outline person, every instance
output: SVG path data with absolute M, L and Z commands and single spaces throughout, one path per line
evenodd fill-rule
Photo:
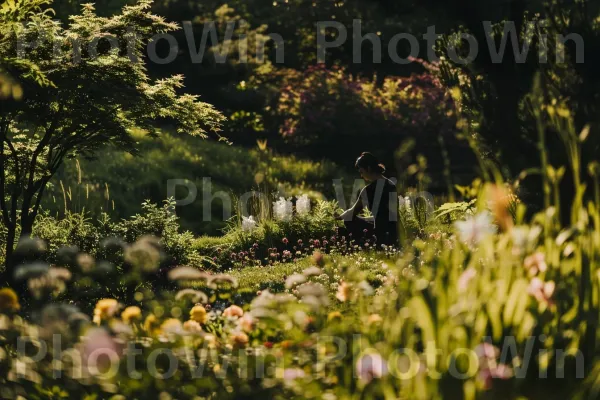
M 357 200 L 353 206 L 339 215 L 337 219 L 344 220 L 345 234 L 352 234 L 353 239 L 369 238 L 374 235 L 377 244 L 398 245 L 398 197 L 395 183 L 384 176 L 385 168 L 374 155 L 368 152 L 363 152 L 356 161 L 355 166 L 367 184 L 361 191 Z M 374 217 L 368 218 L 359 217 L 364 208 L 368 209 Z

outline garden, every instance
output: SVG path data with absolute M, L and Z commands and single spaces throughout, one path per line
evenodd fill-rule
M 13 399 L 440 399 L 600 399 L 600 78 L 600 4 L 594 1 L 539 0 L 483 5 L 480 1 L 290 0 L 265 1 L 99 0 L 94 4 L 72 0 L 4 0 L 0 10 L 0 398 Z M 386 241 L 379 235 L 382 211 L 366 199 L 369 186 L 384 180 L 393 184 L 389 205 L 397 240 Z M 434 25 L 439 36 L 425 46 L 424 35 Z M 376 48 L 378 43 L 397 51 L 383 56 Z M 351 33 L 362 20 L 362 43 Z M 393 39 L 400 32 L 412 34 L 416 41 Z M 356 220 L 371 224 L 351 229 Z M 364 153 L 377 160 L 367 166 Z

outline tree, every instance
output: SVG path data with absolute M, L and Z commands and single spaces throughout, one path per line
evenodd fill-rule
M 9 72 L 23 86 L 23 100 L 3 101 L 0 106 L 0 207 L 6 231 L 6 272 L 11 273 L 10 259 L 18 232 L 23 236 L 30 233 L 46 186 L 66 157 L 92 157 L 101 146 L 110 145 L 135 154 L 136 143 L 131 134 L 133 130 L 143 130 L 154 136 L 157 123 L 174 125 L 178 132 L 204 137 L 213 132 L 220 140 L 219 130 L 224 117 L 210 105 L 199 101 L 197 96 L 178 94 L 183 77 L 176 76 L 154 81 L 149 78 L 143 61 L 143 48 L 154 40 L 153 36 L 175 30 L 178 26 L 150 13 L 151 0 L 139 0 L 136 4 L 124 7 L 121 13 L 111 17 L 98 17 L 92 5 L 84 5 L 81 15 L 72 16 L 66 28 L 52 20 L 52 12 L 44 8 L 51 4 L 51 0 L 7 0 L 0 9 L 0 24 L 2 31 L 0 45 L 0 68 Z

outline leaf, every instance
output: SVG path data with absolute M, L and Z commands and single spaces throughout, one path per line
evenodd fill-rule
M 528 303 L 528 291 L 527 293 L 528 284 L 525 279 L 519 279 L 513 283 L 509 296 L 504 308 L 503 319 L 505 325 L 509 326 L 513 325 L 514 319 L 517 314 L 523 315 L 525 309 Z

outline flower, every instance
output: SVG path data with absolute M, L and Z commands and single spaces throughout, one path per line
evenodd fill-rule
M 286 221 L 291 220 L 293 213 L 293 205 L 291 200 L 287 200 L 283 197 L 280 197 L 278 201 L 273 202 L 273 207 L 274 215 L 277 220 Z
M 338 290 L 336 294 L 336 298 L 340 301 L 343 302 L 347 301 L 350 297 L 351 286 L 345 282 L 341 282 L 339 286 L 338 285 Z
M 257 223 L 252 215 L 248 217 L 242 216 L 242 231 L 246 232 L 250 232 L 254 230 L 257 226 Z
M 494 185 L 490 188 L 491 208 L 496 221 L 501 228 L 505 231 L 510 230 L 513 225 L 513 220 L 508 210 L 512 199 L 505 187 Z
M 183 328 L 186 332 L 195 333 L 201 333 L 202 331 L 201 325 L 196 321 L 192 320 L 187 321 L 183 323 Z
M 298 368 L 285 368 L 283 372 L 283 380 L 286 381 L 292 381 L 298 379 L 304 378 L 306 375 L 304 371 L 302 369 Z
M 287 245 L 289 242 L 290 241 L 286 238 L 283 238 L 282 241 L 283 244 Z
M 203 324 L 207 322 L 208 318 L 206 310 L 202 305 L 196 305 L 191 309 L 190 314 L 190 319 L 195 321 L 201 324 Z
M 140 308 L 136 306 L 132 306 L 125 308 L 125 310 L 121 313 L 121 317 L 124 323 L 130 323 L 134 320 L 139 320 L 141 317 L 142 312 Z
M 455 222 L 455 226 L 458 231 L 461 240 L 469 245 L 476 245 L 487 236 L 496 232 L 496 228 L 492 223 L 491 215 L 487 212 L 482 212 L 464 221 L 459 221 Z
M 176 281 L 179 280 L 195 280 L 208 279 L 208 275 L 204 272 L 200 271 L 196 268 L 189 266 L 179 266 L 169 271 L 168 275 L 168 279 Z
M 125 261 L 145 272 L 154 272 L 159 266 L 161 260 L 161 256 L 158 245 L 158 240 L 152 237 L 144 236 L 136 241 L 136 242 L 125 249 Z
M 303 270 L 302 274 L 307 277 L 313 276 L 317 276 L 322 274 L 322 270 L 314 265 Z
M 554 293 L 556 285 L 553 281 L 544 282 L 536 277 L 531 280 L 528 288 L 528 292 L 531 296 L 535 297 L 537 301 L 541 304 L 548 305 L 552 304 L 551 298 Z
M 103 299 L 98 301 L 94 310 L 94 315 L 93 322 L 99 325 L 101 321 L 110 318 L 112 318 L 117 311 L 120 304 L 114 299 Z
M 310 212 L 311 206 L 310 200 L 306 194 L 304 194 L 298 198 L 296 202 L 296 210 L 299 215 L 306 215 Z
M 323 253 L 319 251 L 315 251 L 313 254 L 312 259 L 313 257 L 313 262 L 318 266 L 323 266 L 324 264 L 324 258 Z
M 153 314 L 149 314 L 146 318 L 144 322 L 143 327 L 146 332 L 151 335 L 156 334 L 158 333 L 159 325 L 157 317 Z
M 305 282 L 306 281 L 306 277 L 302 274 L 295 273 L 290 276 L 286 279 L 285 286 L 288 289 L 290 289 L 297 285 Z
M 241 347 L 242 347 L 248 344 L 249 340 L 249 338 L 247 334 L 242 332 L 238 332 L 231 336 L 231 339 L 234 345 Z
M 16 292 L 10 288 L 2 288 L 0 291 L 0 311 L 14 312 L 19 310 L 20 306 Z
M 375 379 L 381 378 L 388 374 L 387 364 L 380 354 L 376 353 L 362 355 L 356 362 L 355 369 L 356 376 L 364 383 L 368 383 Z
M 547 269 L 547 265 L 545 261 L 545 254 L 541 252 L 537 252 L 525 258 L 524 263 L 524 267 L 528 272 L 530 276 L 535 276 L 539 272 L 545 272 Z
M 475 278 L 477 274 L 477 272 L 474 268 L 470 267 L 471 268 L 468 268 L 464 271 L 463 272 L 458 279 L 457 283 L 458 291 L 462 293 L 462 292 L 466 291 L 471 280 Z
M 225 317 L 241 317 L 245 314 L 242 308 L 236 305 L 232 305 L 230 306 L 224 310 L 222 315 Z
M 88 329 L 82 339 L 83 349 L 83 364 L 88 368 L 93 366 L 97 370 L 103 370 L 111 365 L 112 368 L 113 359 L 112 355 L 119 357 L 122 350 L 115 341 L 106 329 L 97 327 Z
M 358 284 L 358 287 L 362 290 L 364 295 L 366 296 L 370 296 L 373 295 L 374 291 L 373 287 L 366 281 L 364 280 Z
M 183 332 L 183 326 L 180 320 L 175 318 L 169 318 L 162 323 L 160 327 L 160 331 L 165 334 L 182 334 Z
M 238 323 L 241 329 L 246 332 L 250 332 L 252 331 L 254 327 L 256 322 L 254 318 L 251 314 L 247 313 L 246 312 L 238 321 Z
M 342 314 L 338 311 L 333 311 L 328 314 L 327 319 L 328 322 L 337 321 L 341 320 L 342 318 Z
M 382 317 L 378 314 L 370 314 L 367 320 L 367 325 L 375 325 L 380 323 L 383 321 Z

